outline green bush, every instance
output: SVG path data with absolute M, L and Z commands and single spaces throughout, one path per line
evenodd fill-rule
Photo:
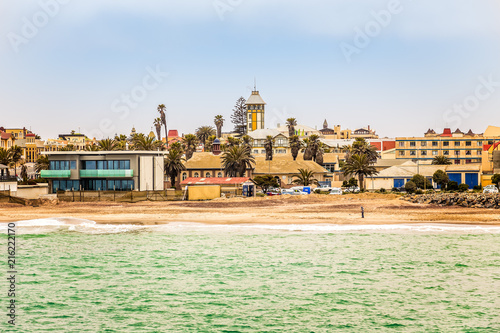
M 481 185 L 475 185 L 473 188 L 473 190 L 477 190 L 482 191 L 483 189 Z
M 468 191 L 469 187 L 467 184 L 461 183 L 463 184 L 458 185 L 458 191 L 460 192 L 464 192 Z
M 412 181 L 411 180 L 409 181 L 405 184 L 405 188 L 408 194 L 409 192 L 410 194 L 415 192 L 417 188 L 416 184 Z
M 458 183 L 455 181 L 451 181 L 447 184 L 447 188 L 445 188 L 449 191 L 457 191 L 458 189 Z
M 419 189 L 415 191 L 415 194 L 420 195 L 422 195 L 424 193 L 423 190 Z
M 386 189 L 384 188 L 380 188 L 379 192 L 382 193 L 386 193 Z

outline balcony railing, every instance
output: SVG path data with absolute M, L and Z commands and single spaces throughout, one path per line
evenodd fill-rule
M 131 169 L 126 169 L 122 170 L 80 170 L 80 177 L 83 178 L 104 178 L 108 177 L 117 178 L 133 177 L 133 170 Z
M 42 178 L 69 178 L 71 174 L 71 171 L 69 170 L 41 170 L 41 172 L 40 174 Z
M 17 182 L 17 178 L 14 176 L 0 176 L 0 182 Z

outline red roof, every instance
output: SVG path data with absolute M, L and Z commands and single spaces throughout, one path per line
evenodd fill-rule
M 28 137 L 36 137 L 36 135 L 32 133 L 29 133 L 25 135 Z
M 445 128 L 442 134 L 440 135 L 443 137 L 450 137 L 452 136 L 451 129 L 449 128 Z
M 249 181 L 251 179 L 247 177 L 211 177 L 207 178 L 195 177 L 188 177 L 179 184 L 184 185 L 237 185 L 242 184 Z
M 2 132 L 1 135 L 1 139 L 8 140 L 11 136 L 11 134 L 10 133 Z
M 168 131 L 168 135 L 169 139 L 171 137 L 176 137 L 180 136 L 178 134 L 178 130 L 170 130 Z

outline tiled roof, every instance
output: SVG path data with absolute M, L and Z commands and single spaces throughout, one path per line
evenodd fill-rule
M 242 184 L 249 181 L 250 178 L 246 177 L 212 177 L 206 178 L 192 177 L 188 177 L 179 184 L 184 185 L 237 185 Z
M 258 91 L 253 91 L 251 95 L 246 102 L 246 105 L 257 104 L 266 104 L 263 100 Z
M 1 136 L 1 139 L 5 140 L 9 140 L 7 139 L 11 138 L 11 134 L 10 133 L 2 132 L 0 136 Z
M 256 164 L 254 174 L 297 174 L 299 173 L 298 169 L 307 169 L 312 171 L 315 173 L 327 173 L 328 171 L 318 164 L 313 161 L 304 161 L 302 154 L 299 154 L 296 161 L 293 161 L 291 154 L 287 154 L 284 156 L 280 156 L 274 155 L 272 161 L 266 161 L 264 156 L 259 156 L 255 158 Z

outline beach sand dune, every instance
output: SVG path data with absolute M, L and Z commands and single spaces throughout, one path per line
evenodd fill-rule
M 481 224 L 500 225 L 500 215 L 498 210 L 456 207 L 441 207 L 433 205 L 410 203 L 399 199 L 399 195 L 366 193 L 340 196 L 325 195 L 291 196 L 287 195 L 269 197 L 220 199 L 199 202 L 185 201 L 122 203 L 99 202 L 85 203 L 60 202 L 56 205 L 33 207 L 7 203 L 0 204 L 0 221 L 5 222 L 55 217 L 69 217 L 93 220 L 99 223 L 129 223 L 149 225 L 173 222 L 198 222 L 218 224 L 250 223 L 281 224 L 299 223 L 366 224 L 425 223 Z M 361 207 L 365 208 L 365 218 L 361 218 Z

